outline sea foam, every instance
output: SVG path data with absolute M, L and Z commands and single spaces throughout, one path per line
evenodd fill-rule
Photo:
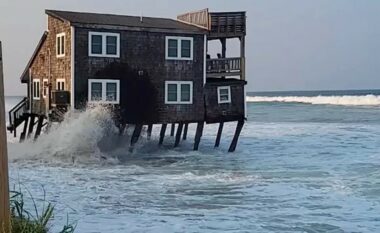
M 344 96 L 315 96 L 311 97 L 303 96 L 276 96 L 272 97 L 266 96 L 247 96 L 247 102 L 273 102 L 294 103 L 317 104 L 322 105 L 334 105 L 357 106 L 380 106 L 380 96 L 376 95 L 351 96 L 346 95 Z

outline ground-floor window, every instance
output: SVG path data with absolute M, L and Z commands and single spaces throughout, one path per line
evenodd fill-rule
M 56 90 L 59 91 L 64 91 L 65 89 L 65 79 L 57 79 L 56 86 Z
M 119 104 L 120 100 L 120 81 L 118 80 L 98 79 L 89 79 L 88 83 L 89 87 L 88 97 L 88 101 L 93 103 L 95 102 L 102 103 L 115 104 Z
M 166 81 L 165 84 L 165 103 L 168 104 L 192 104 L 193 100 L 193 82 L 191 81 Z
M 40 99 L 40 80 L 38 79 L 33 79 L 32 93 L 33 99 L 38 100 Z
M 218 98 L 218 102 L 219 104 L 224 103 L 231 103 L 231 91 L 230 86 L 220 86 L 222 87 L 218 87 L 217 90 Z
M 48 89 L 49 91 L 48 87 L 49 89 L 48 79 L 43 79 L 43 98 L 46 98 L 48 94 Z

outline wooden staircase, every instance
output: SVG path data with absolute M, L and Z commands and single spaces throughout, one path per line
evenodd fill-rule
M 28 117 L 26 114 L 27 106 L 28 102 L 28 98 L 25 97 L 14 107 L 10 110 L 8 114 L 9 116 L 9 124 L 7 127 L 7 128 L 10 132 L 14 134 L 15 138 L 17 136 L 16 131 L 17 127 L 23 123 Z

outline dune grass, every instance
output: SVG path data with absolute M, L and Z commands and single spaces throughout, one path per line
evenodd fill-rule
M 20 188 L 19 191 L 11 191 L 10 194 L 11 223 L 11 233 L 49 233 L 49 222 L 53 219 L 54 207 L 52 204 L 47 202 L 45 198 L 45 190 L 44 193 L 44 198 L 42 202 L 42 208 L 38 208 L 37 204 L 35 200 L 29 191 L 27 192 L 30 197 L 32 203 L 32 207 L 34 210 L 30 211 L 25 208 L 25 198 L 23 193 Z M 69 223 L 68 219 L 67 217 L 67 222 L 59 233 L 73 233 L 75 229 L 75 226 Z

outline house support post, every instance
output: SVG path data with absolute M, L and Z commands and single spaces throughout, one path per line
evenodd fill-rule
M 171 131 L 170 136 L 174 136 L 175 130 L 175 123 L 172 123 L 171 126 Z
M 164 138 L 167 126 L 167 124 L 162 124 L 162 126 L 160 132 L 159 145 L 162 145 L 163 143 Z
M 183 138 L 181 139 L 186 140 L 187 139 L 188 125 L 190 123 L 185 123 L 184 126 Z
M 236 130 L 234 135 L 233 139 L 229 148 L 229 152 L 234 152 L 236 148 L 239 137 L 244 124 L 244 120 L 239 120 L 237 124 Z
M 200 122 L 198 122 L 196 131 L 195 140 L 194 146 L 194 150 L 198 150 L 199 146 L 199 145 L 203 131 L 204 126 L 204 122 L 202 121 Z
M 126 126 L 126 124 L 125 123 L 121 123 L 121 125 L 120 123 L 118 127 L 119 131 L 119 136 L 122 136 L 124 133 Z
M 219 126 L 216 139 L 215 143 L 215 147 L 214 145 L 215 149 L 217 147 L 219 147 L 222 133 L 224 124 L 224 122 L 220 122 L 219 125 Z
M 178 124 L 177 132 L 176 135 L 174 147 L 178 147 L 181 137 L 182 133 L 183 125 L 184 125 L 182 122 Z
M 148 126 L 147 135 L 147 139 L 150 140 L 151 138 L 153 126 L 153 124 L 149 124 Z
M 128 151 L 133 152 L 134 146 L 137 143 L 141 133 L 143 125 L 139 124 L 137 126 L 136 124 L 132 135 L 130 147 L 130 150 Z
M 2 50 L 1 40 L 0 42 L 0 232 L 7 233 L 11 231 L 10 222 L 10 218 L 9 195 L 9 184 L 8 163 L 7 139 L 6 135 L 5 108 L 4 85 L 3 73 Z
M 28 130 L 27 138 L 31 138 L 30 137 L 34 130 L 35 120 L 35 116 L 33 113 L 30 117 L 29 129 Z
M 20 142 L 23 142 L 25 140 L 28 126 L 30 116 L 28 114 L 27 117 L 25 119 L 24 123 L 23 130 L 20 136 Z
M 34 140 L 38 140 L 36 139 L 40 136 L 43 125 L 44 120 L 44 116 L 42 115 L 41 114 L 38 118 L 38 122 L 35 135 L 34 138 Z

